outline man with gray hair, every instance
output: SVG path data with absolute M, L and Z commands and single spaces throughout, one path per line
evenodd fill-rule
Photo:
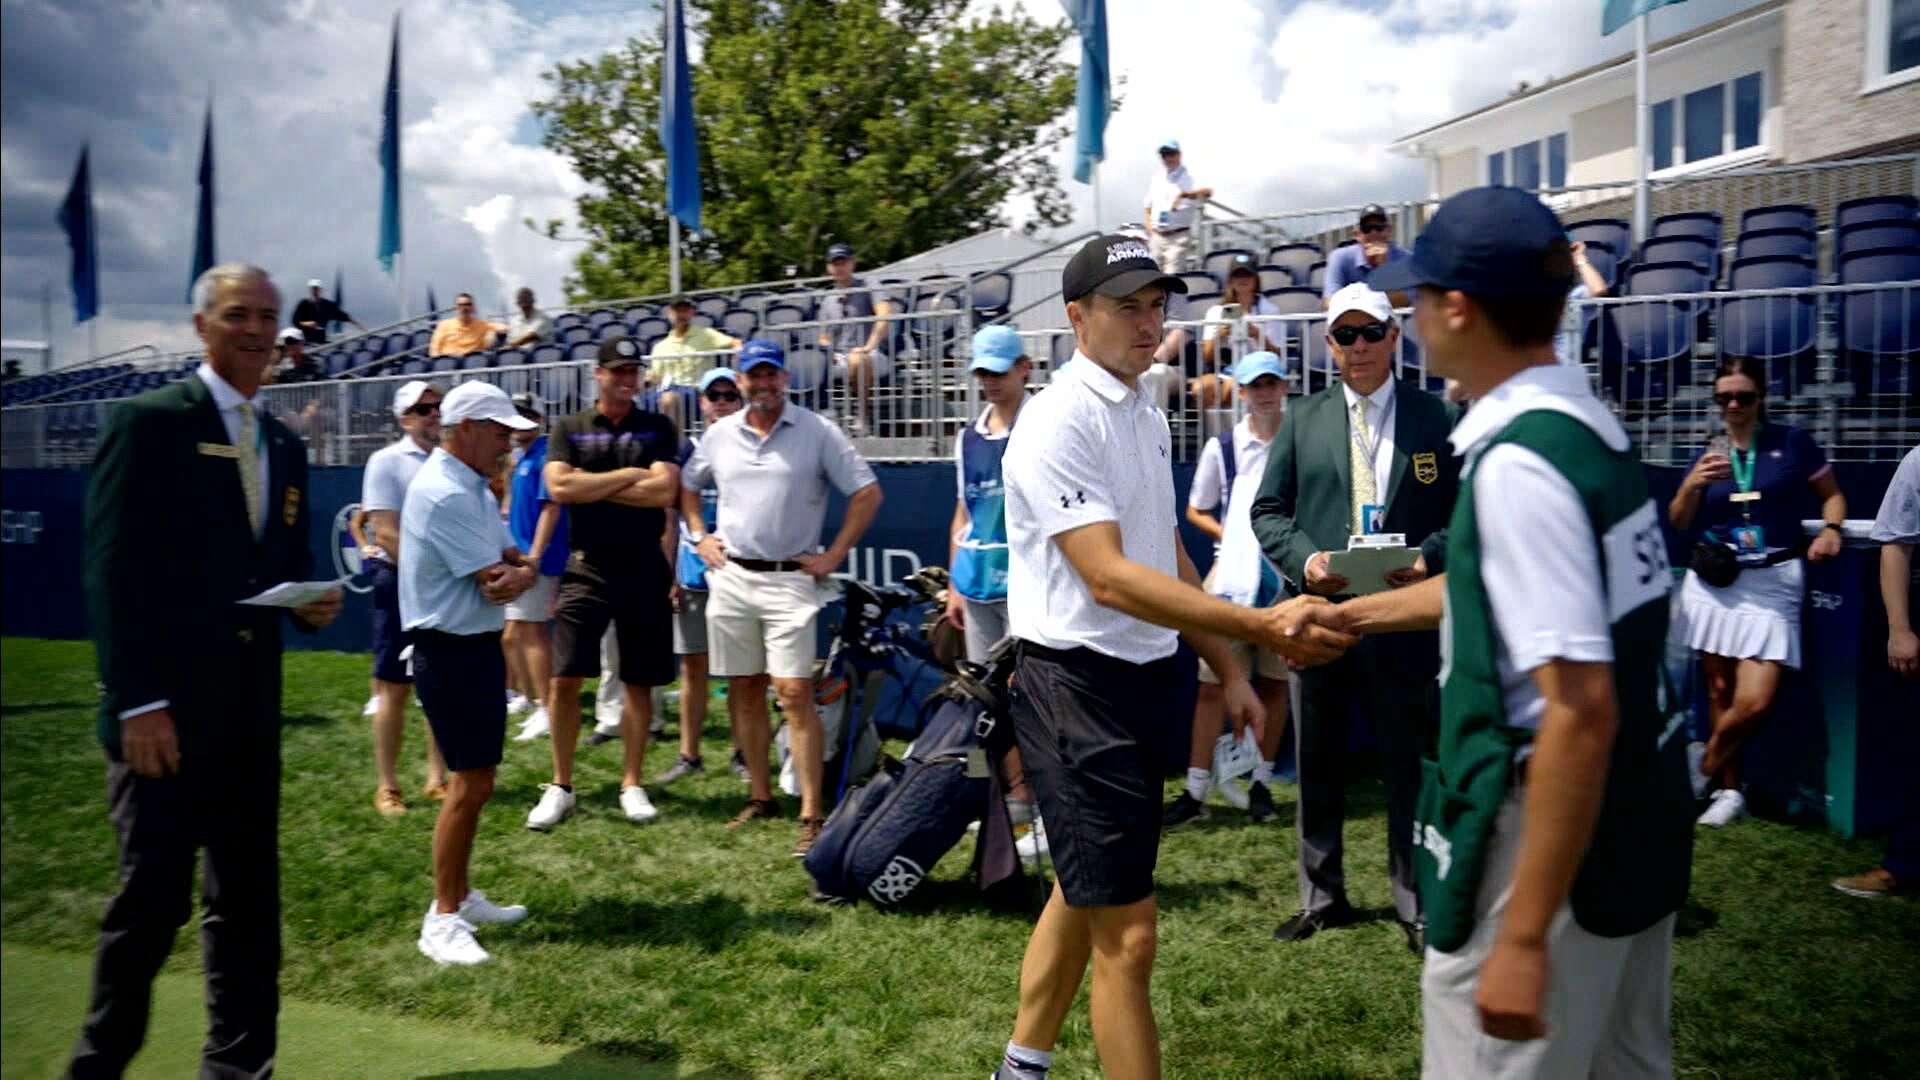
M 81 1078 L 121 1076 L 145 1039 L 155 978 L 192 911 L 195 871 L 199 867 L 208 1024 L 201 1077 L 270 1076 L 276 1053 L 280 946 L 277 844 L 280 768 L 281 612 L 239 602 L 279 583 L 306 580 L 312 572 L 305 449 L 297 437 L 266 411 L 258 394 L 279 324 L 280 298 L 265 270 L 232 262 L 208 269 L 193 287 L 194 327 L 206 346 L 206 359 L 193 376 L 131 399 L 110 414 L 93 464 L 86 504 L 85 586 L 100 679 L 98 734 L 104 749 L 109 810 L 118 845 L 119 891 L 106 908 L 98 939 L 89 1009 L 66 1075 Z M 340 611 L 340 591 L 290 611 L 295 629 L 326 627 Z

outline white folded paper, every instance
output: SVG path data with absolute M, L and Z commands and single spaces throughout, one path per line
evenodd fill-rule
M 329 581 L 285 582 L 271 587 L 254 596 L 237 601 L 241 604 L 266 607 L 297 608 L 323 598 L 331 591 L 342 586 L 349 579 L 343 578 Z

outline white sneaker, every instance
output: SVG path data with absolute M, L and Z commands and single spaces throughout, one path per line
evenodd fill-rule
M 527 828 L 538 831 L 548 831 L 571 815 L 574 810 L 576 799 L 574 794 L 554 784 L 542 784 L 542 797 L 527 817 Z
M 371 718 L 377 715 L 379 700 L 378 696 L 369 697 L 369 699 L 363 708 L 363 716 Z
M 1037 814 L 1030 830 L 1016 840 L 1016 853 L 1024 862 L 1035 863 L 1040 857 L 1049 855 L 1049 851 L 1044 822 Z
M 517 691 L 508 691 L 506 695 L 506 709 L 509 716 L 521 715 L 534 707 L 530 699 Z
M 482 964 L 491 958 L 475 939 L 473 926 L 459 914 L 443 914 L 431 909 L 425 918 L 418 944 L 420 951 L 438 964 L 469 966 Z
M 1686 754 L 1688 773 L 1694 797 L 1696 800 L 1706 797 L 1706 787 L 1710 780 L 1702 773 L 1701 769 L 1707 750 L 1707 743 L 1695 741 L 1688 744 Z
M 622 736 L 620 718 L 616 717 L 609 721 L 596 720 L 593 734 L 611 739 L 617 739 Z
M 548 710 L 543 706 L 535 709 L 523 724 L 515 739 L 520 742 L 534 741 L 550 734 L 550 719 Z
M 641 786 L 630 786 L 622 789 L 619 799 L 621 809 L 629 821 L 638 824 L 648 823 L 658 817 L 658 812 Z
M 509 924 L 518 922 L 527 916 L 529 910 L 523 905 L 499 905 L 494 903 L 478 890 L 471 890 L 459 907 L 457 915 L 473 927 L 492 924 Z
M 1748 815 L 1744 795 L 1736 789 L 1721 789 L 1713 794 L 1712 803 L 1698 819 L 1699 824 L 1716 828 L 1724 827 Z

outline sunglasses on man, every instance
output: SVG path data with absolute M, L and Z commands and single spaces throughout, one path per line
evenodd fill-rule
M 1364 234 L 1370 234 L 1389 232 L 1391 227 L 1387 222 L 1381 221 L 1373 221 L 1360 224 L 1359 229 Z
M 1336 327 L 1329 331 L 1329 336 L 1342 347 L 1349 347 L 1362 337 L 1369 343 L 1377 343 L 1385 339 L 1389 328 L 1387 324 L 1382 322 L 1373 322 L 1361 325 Z
M 1736 392 L 1718 392 L 1713 395 L 1713 399 L 1717 405 L 1724 407 L 1730 405 L 1737 404 L 1743 407 L 1751 407 L 1760 399 L 1756 391 L 1738 391 Z
M 424 416 L 439 413 L 440 405 L 436 402 L 426 402 L 414 405 L 407 410 L 411 415 Z
M 738 391 L 708 390 L 705 395 L 707 400 L 714 403 L 725 403 L 738 402 L 743 398 Z

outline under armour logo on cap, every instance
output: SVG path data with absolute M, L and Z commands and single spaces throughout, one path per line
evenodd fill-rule
M 1186 285 L 1176 277 L 1162 273 L 1147 246 L 1135 237 L 1116 234 L 1098 237 L 1088 241 L 1067 264 L 1062 273 L 1062 299 L 1068 302 L 1076 301 L 1095 291 L 1110 297 L 1123 297 L 1151 285 L 1173 293 L 1187 293 Z
M 1109 266 L 1118 261 L 1128 259 L 1151 259 L 1151 255 L 1146 246 L 1138 241 L 1129 239 L 1112 245 L 1107 249 L 1106 262 Z

